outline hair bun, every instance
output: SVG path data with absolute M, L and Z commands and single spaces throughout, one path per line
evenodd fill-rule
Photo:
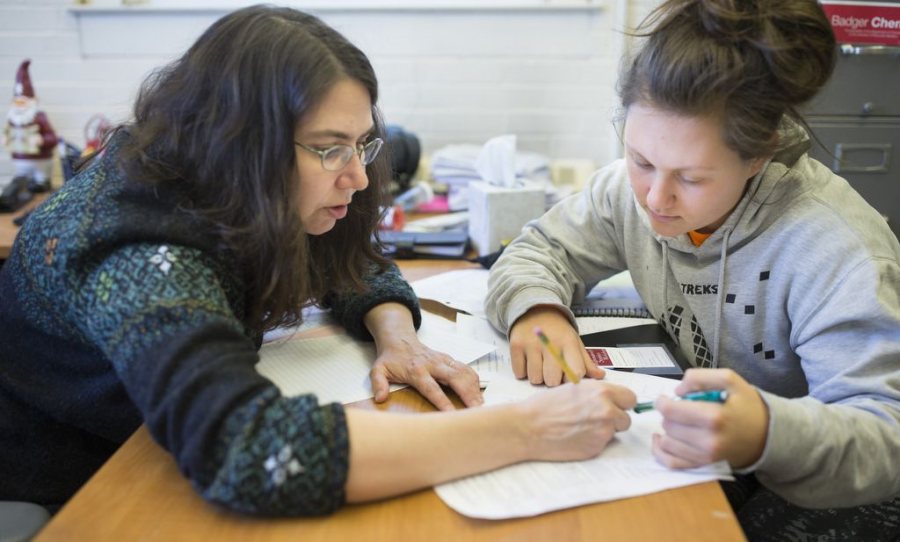
M 710 36 L 736 45 L 755 49 L 768 66 L 772 74 L 772 82 L 784 95 L 785 100 L 791 104 L 798 105 L 812 98 L 827 81 L 832 72 L 835 59 L 835 38 L 826 16 L 814 0 L 694 0 L 695 14 L 705 30 Z
M 705 31 L 711 36 L 730 41 L 743 39 L 758 34 L 760 15 L 761 10 L 758 2 L 737 0 L 694 0 L 687 3 L 694 4 L 696 18 L 701 22 Z

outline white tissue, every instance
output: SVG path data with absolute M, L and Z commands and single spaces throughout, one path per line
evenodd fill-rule
M 475 169 L 484 181 L 492 185 L 510 188 L 516 186 L 516 136 L 511 134 L 493 137 L 484 144 L 475 162 Z

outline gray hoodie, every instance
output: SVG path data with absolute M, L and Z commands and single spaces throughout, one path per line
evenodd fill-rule
M 504 331 L 535 304 L 556 304 L 575 322 L 567 306 L 578 301 L 599 281 L 621 270 L 630 269 L 637 289 L 653 315 L 662 322 L 688 359 L 698 367 L 728 367 L 757 387 L 770 412 L 766 447 L 758 463 L 740 472 L 754 472 L 763 484 L 792 503 L 813 508 L 851 506 L 877 502 L 900 495 L 900 246 L 882 217 L 841 178 L 807 155 L 808 139 L 798 126 L 785 123 L 782 140 L 797 142 L 780 150 L 751 183 L 741 201 L 723 225 L 698 248 L 686 236 L 661 237 L 652 230 L 631 189 L 623 159 L 596 172 L 583 191 L 560 202 L 539 219 L 529 223 L 492 268 L 485 308 L 493 326 Z

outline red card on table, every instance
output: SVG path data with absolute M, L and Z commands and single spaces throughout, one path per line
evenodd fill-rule
M 587 352 L 590 358 L 595 362 L 597 366 L 604 367 L 612 367 L 613 365 L 612 360 L 605 349 L 601 348 L 588 348 Z

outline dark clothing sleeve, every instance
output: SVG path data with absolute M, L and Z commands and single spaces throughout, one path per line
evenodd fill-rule
M 327 296 L 323 304 L 331 308 L 334 316 L 343 327 L 354 337 L 365 340 L 372 340 L 371 335 L 363 323 L 363 319 L 367 312 L 377 305 L 388 302 L 396 302 L 407 306 L 412 314 L 415 328 L 418 329 L 421 324 L 421 314 L 418 300 L 411 287 L 401 275 L 396 265 L 392 264 L 384 272 L 373 268 L 366 277 L 367 291 L 360 293 L 331 294 Z
M 314 396 L 282 397 L 275 386 L 256 372 L 257 350 L 232 312 L 211 260 L 195 249 L 137 243 L 126 246 L 106 256 L 82 275 L 68 275 L 78 293 L 62 297 L 80 334 L 106 358 L 155 440 L 174 456 L 180 469 L 205 498 L 241 512 L 269 515 L 304 515 L 329 513 L 343 504 L 348 465 L 348 436 L 341 404 L 319 405 Z M 102 395 L 95 406 L 99 420 L 104 417 Z

